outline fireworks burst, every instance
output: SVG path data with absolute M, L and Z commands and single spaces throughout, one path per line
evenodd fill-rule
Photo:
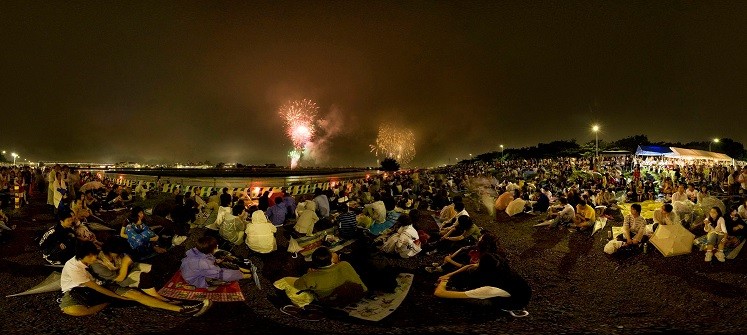
M 307 149 L 307 145 L 312 141 L 316 132 L 315 125 L 318 109 L 317 105 L 313 101 L 306 99 L 289 102 L 279 108 L 279 115 L 285 120 L 286 128 L 286 133 L 291 140 L 294 148 L 289 154 L 291 161 L 291 168 L 295 168 L 303 155 L 304 150 Z
M 293 150 L 289 152 L 289 155 L 288 155 L 291 161 L 291 169 L 296 168 L 300 159 L 302 155 L 302 152 L 295 150 Z
M 312 140 L 316 132 L 315 123 L 318 111 L 317 105 L 312 100 L 304 99 L 287 103 L 280 108 L 279 113 L 284 118 L 286 125 L 286 133 L 293 143 L 293 145 L 296 150 L 304 148 L 308 142 Z
M 379 129 L 375 145 L 371 145 L 371 150 L 377 157 L 382 156 L 388 158 L 393 158 L 402 164 L 408 164 L 415 157 L 415 137 L 413 131 L 407 128 L 400 127 L 389 124 L 382 124 Z

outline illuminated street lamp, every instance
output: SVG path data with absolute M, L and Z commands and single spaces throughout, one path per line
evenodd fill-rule
M 594 166 L 596 167 L 598 164 L 598 133 L 600 129 L 599 125 L 596 125 L 596 124 L 592 126 L 592 130 L 595 134 L 595 155 L 594 162 L 595 162 Z
M 715 138 L 710 142 L 709 143 L 709 150 L 708 150 L 710 153 L 711 149 L 711 144 L 714 143 L 718 144 L 720 141 L 720 139 L 716 138 Z
M 16 163 L 16 158 L 17 158 L 20 156 L 15 153 L 11 153 L 11 155 L 13 158 L 13 165 L 17 164 Z

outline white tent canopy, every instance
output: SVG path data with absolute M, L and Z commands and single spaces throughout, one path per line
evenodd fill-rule
M 675 147 L 670 147 L 672 153 L 667 155 L 667 157 L 677 158 L 684 159 L 698 159 L 718 161 L 726 161 L 731 162 L 733 159 L 727 155 L 720 153 L 711 152 L 707 151 L 692 149 L 679 148 Z

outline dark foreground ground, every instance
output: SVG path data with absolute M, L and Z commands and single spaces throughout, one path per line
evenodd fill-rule
M 479 214 L 475 204 L 467 199 L 467 208 L 479 224 L 497 234 L 506 248 L 512 267 L 525 277 L 532 287 L 534 295 L 528 307 L 530 317 L 518 319 L 432 298 L 436 277 L 420 269 L 442 256 L 419 256 L 411 260 L 390 259 L 391 264 L 415 273 L 415 282 L 407 298 L 397 311 L 381 322 L 373 323 L 353 319 L 337 318 L 308 323 L 283 315 L 272 303 L 275 293 L 271 286 L 271 280 L 297 271 L 297 264 L 284 251 L 263 259 L 252 256 L 261 273 L 263 291 L 258 290 L 252 282 L 241 283 L 247 299 L 246 303 L 219 303 L 201 318 L 190 318 L 171 313 L 134 305 L 112 306 L 95 316 L 76 318 L 63 315 L 55 302 L 56 292 L 8 299 L 3 296 L 22 291 L 35 285 L 56 269 L 44 266 L 40 252 L 31 239 L 54 221 L 43 203 L 44 199 L 34 199 L 31 205 L 13 214 L 13 223 L 20 227 L 0 245 L 0 330 L 4 334 L 116 334 L 168 333 L 337 334 L 411 334 L 418 333 L 493 334 L 579 333 L 602 334 L 684 333 L 697 334 L 745 334 L 747 330 L 747 270 L 744 252 L 735 260 L 705 264 L 701 252 L 666 259 L 651 247 L 648 253 L 622 259 L 610 257 L 602 252 L 607 234 L 592 236 L 564 231 L 532 228 L 536 218 L 527 216 L 507 222 L 496 222 L 482 210 Z M 177 268 L 186 247 L 191 247 L 202 230 L 193 229 L 189 240 L 162 257 L 153 260 L 155 271 L 163 284 Z M 115 226 L 120 218 L 111 214 L 104 218 Z M 284 250 L 288 242 L 279 238 L 280 249 Z

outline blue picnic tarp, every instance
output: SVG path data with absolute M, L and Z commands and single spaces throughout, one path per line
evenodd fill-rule
M 670 155 L 674 152 L 669 147 L 663 146 L 652 146 L 654 145 L 643 146 L 639 145 L 637 149 L 635 154 L 639 156 L 665 156 Z

